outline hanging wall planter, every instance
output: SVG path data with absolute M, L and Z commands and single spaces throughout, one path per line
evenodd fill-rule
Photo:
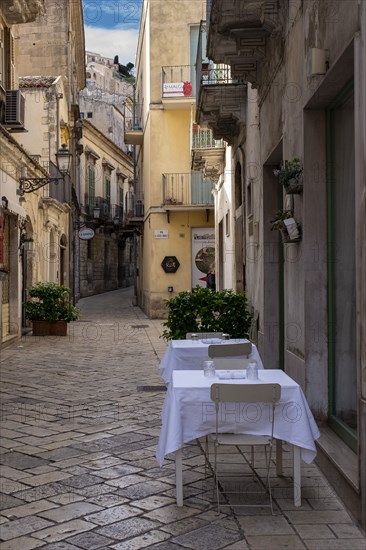
M 285 161 L 280 169 L 273 170 L 273 172 L 279 179 L 279 183 L 284 187 L 286 194 L 300 194 L 303 190 L 303 170 L 301 160 L 296 157 L 294 159 Z
M 275 230 L 280 231 L 283 243 L 292 243 L 301 241 L 302 234 L 301 227 L 298 223 L 293 216 L 292 212 L 289 210 L 282 210 L 277 212 L 275 217 L 270 220 L 271 230 Z

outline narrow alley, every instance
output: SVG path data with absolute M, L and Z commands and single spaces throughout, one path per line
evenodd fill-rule
M 159 363 L 167 345 L 160 337 L 163 322 L 148 319 L 138 307 L 132 306 L 132 289 L 124 289 L 82 299 L 78 304 L 82 312 L 80 320 L 70 324 L 67 338 L 26 336 L 1 352 L 1 537 L 0 550 L 61 550 L 96 549 L 135 550 L 146 548 L 165 550 L 184 548 L 206 550 L 312 549 L 359 550 L 366 548 L 365 538 L 315 465 L 302 465 L 303 500 L 301 508 L 295 509 L 292 503 L 289 459 L 284 459 L 285 477 L 274 480 L 275 516 L 267 509 L 244 510 L 217 514 L 211 488 L 212 478 L 205 481 L 204 460 L 201 447 L 194 442 L 185 446 L 183 458 L 185 489 L 185 507 L 177 508 L 175 502 L 174 456 L 166 461 L 162 470 L 156 465 L 155 454 L 160 428 L 160 417 L 165 391 L 159 372 Z

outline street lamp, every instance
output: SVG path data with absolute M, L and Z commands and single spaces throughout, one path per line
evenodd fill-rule
M 72 155 L 67 148 L 66 144 L 63 144 L 61 149 L 59 149 L 55 156 L 58 170 L 62 177 L 54 177 L 50 176 L 42 178 L 38 177 L 34 178 L 27 178 L 27 168 L 23 167 L 21 171 L 21 176 L 19 180 L 20 185 L 17 194 L 22 196 L 26 193 L 31 193 L 48 184 L 53 183 L 57 185 L 59 181 L 64 180 L 65 176 L 69 173 Z

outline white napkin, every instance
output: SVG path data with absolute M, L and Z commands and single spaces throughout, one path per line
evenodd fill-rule
M 223 341 L 219 338 L 202 338 L 202 342 L 206 344 L 221 344 L 222 342 Z
M 220 379 L 242 379 L 246 378 L 246 372 L 243 370 L 229 370 L 225 371 L 216 371 L 216 376 Z

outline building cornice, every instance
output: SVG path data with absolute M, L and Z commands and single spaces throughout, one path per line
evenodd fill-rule
M 22 167 L 26 166 L 30 172 L 29 176 L 39 177 L 48 176 L 48 172 L 22 148 L 19 144 L 4 127 L 0 125 L 0 148 L 1 152 L 0 161 L 0 166 L 3 171 L 8 173 L 9 169 L 12 173 L 10 175 L 14 176 L 14 167 L 20 170 Z
M 111 150 L 115 156 L 123 159 L 126 163 L 131 165 L 131 171 L 132 169 L 132 160 L 130 156 L 121 149 L 103 133 L 87 120 L 83 119 L 82 123 L 85 130 L 84 136 L 87 141 L 88 137 L 88 131 L 96 140 L 96 142 L 100 148 L 105 150 L 107 144 L 107 148 Z
M 32 22 L 45 13 L 45 0 L 2 0 L 1 5 L 1 12 L 8 26 L 12 25 Z

